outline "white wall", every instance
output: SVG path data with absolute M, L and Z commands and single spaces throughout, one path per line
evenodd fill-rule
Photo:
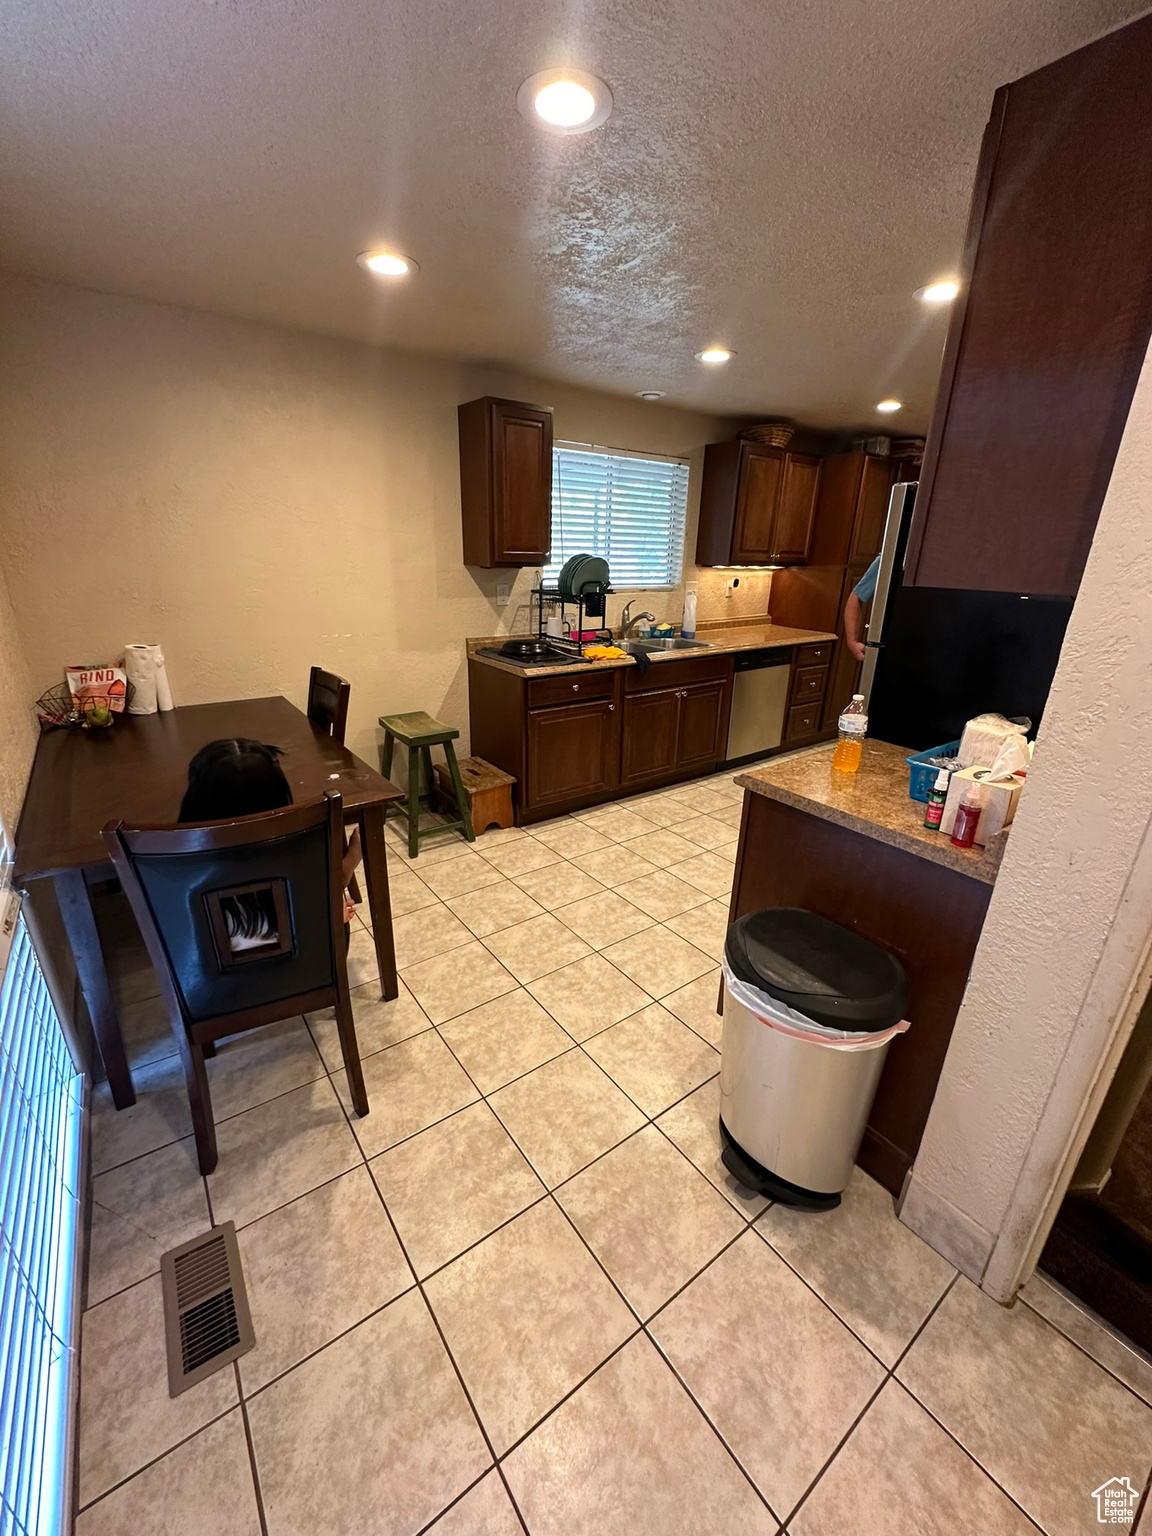
M 1038 1236 L 1037 1222 L 1091 1126 L 1091 1115 L 1133 1016 L 1128 1006 L 1152 936 L 1152 360 L 1145 361 L 1048 702 L 1029 779 L 1009 840 L 938 1090 L 902 1210 L 903 1219 L 1002 1300 L 1009 1299 Z
M 378 714 L 422 707 L 468 731 L 464 637 L 496 634 L 517 619 L 533 573 L 475 571 L 461 563 L 456 404 L 488 392 L 554 406 L 556 437 L 694 458 L 687 549 L 693 550 L 702 446 L 732 434 L 731 421 L 614 396 L 26 279 L 9 279 L 0 294 L 0 550 L 36 693 L 61 678 L 65 664 L 118 658 L 128 640 L 162 641 L 179 703 L 281 693 L 303 704 L 310 664 L 323 664 L 353 681 L 349 746 L 375 763 Z M 731 607 L 713 598 L 721 579 L 703 572 L 701 615 L 764 614 L 770 578 L 746 580 Z M 678 620 L 681 593 L 647 594 L 638 606 Z M 513 605 L 496 607 L 496 585 L 515 580 Z
M 10 835 L 14 834 L 38 735 L 33 705 L 35 697 L 43 690 L 33 688 L 29 669 L 19 636 L 17 622 L 4 573 L 0 568 L 0 816 Z

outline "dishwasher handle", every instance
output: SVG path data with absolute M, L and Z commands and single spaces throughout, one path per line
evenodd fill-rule
M 792 648 L 786 646 L 737 652 L 735 656 L 734 668 L 736 672 L 752 670 L 781 665 L 790 665 L 792 657 Z

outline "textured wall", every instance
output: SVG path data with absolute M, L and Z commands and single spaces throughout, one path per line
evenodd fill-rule
M 14 833 L 37 737 L 32 701 L 42 689 L 33 688 L 6 580 L 0 569 L 0 816 L 10 835 Z
M 1146 360 L 1064 645 L 1020 810 L 1016 818 L 906 1202 L 904 1218 L 928 1235 L 968 1243 L 968 1270 L 980 1269 L 1003 1225 L 1031 1153 L 1027 1200 L 1039 1209 L 1113 1033 L 1152 930 L 1152 907 L 1134 897 L 1152 829 L 1152 365 Z M 1051 1152 L 1035 1156 L 1039 1130 Z
M 557 437 L 694 458 L 687 549 L 693 549 L 702 445 L 731 434 L 732 422 L 633 400 L 35 281 L 8 281 L 0 305 L 0 550 L 36 693 L 58 678 L 66 663 L 117 658 L 128 640 L 162 641 L 179 703 L 281 693 L 303 704 L 309 665 L 321 663 L 353 680 L 349 744 L 374 762 L 380 712 L 422 708 L 467 728 L 464 638 L 527 623 L 524 600 L 534 573 L 472 571 L 461 560 L 456 405 L 486 392 L 554 405 Z M 763 612 L 770 578 L 760 577 L 734 607 L 717 598 L 715 616 Z M 636 604 L 678 621 L 681 594 L 659 592 Z M 515 581 L 512 605 L 496 607 L 496 585 Z

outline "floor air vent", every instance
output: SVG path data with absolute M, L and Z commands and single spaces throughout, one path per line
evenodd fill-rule
M 255 1343 L 241 1267 L 234 1223 L 228 1222 L 161 1255 L 161 1269 L 170 1397 L 174 1397 L 251 1349 Z

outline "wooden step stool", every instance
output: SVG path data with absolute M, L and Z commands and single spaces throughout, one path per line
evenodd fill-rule
M 420 838 L 434 834 L 459 829 L 470 843 L 475 839 L 468 798 L 462 783 L 453 745 L 460 732 L 445 725 L 421 711 L 378 718 L 385 732 L 382 773 L 390 778 L 395 747 L 398 742 L 408 746 L 408 761 L 406 811 L 408 824 L 409 857 L 414 860 L 418 855 Z M 435 788 L 430 749 L 436 745 L 443 746 L 457 819 L 423 829 L 419 826 L 421 791 L 421 764 L 429 797 Z
M 516 783 L 515 777 L 506 773 L 482 759 L 473 757 L 458 761 L 459 773 L 469 802 L 473 829 L 481 834 L 489 827 L 509 828 L 513 826 L 512 786 Z M 454 798 L 448 764 L 436 764 L 435 773 L 440 792 L 450 802 Z

